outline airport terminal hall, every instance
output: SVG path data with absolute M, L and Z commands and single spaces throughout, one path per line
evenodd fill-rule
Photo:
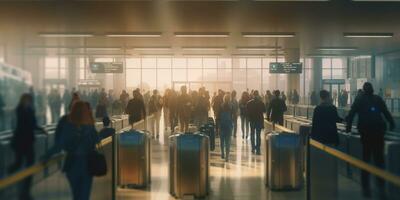
M 400 200 L 400 0 L 0 0 L 0 200 L 307 200 Z

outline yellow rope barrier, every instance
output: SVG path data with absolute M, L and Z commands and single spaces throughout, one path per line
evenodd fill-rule
M 18 172 L 0 180 L 0 190 L 10 186 L 26 178 L 42 171 L 50 166 L 54 165 L 63 160 L 65 156 L 65 154 L 60 154 L 50 159 L 48 162 L 44 163 L 39 163 L 27 168 L 22 171 Z M 100 142 L 101 146 L 104 146 L 112 142 L 112 138 L 111 136 L 104 139 Z M 117 135 L 121 132 L 131 129 L 131 126 L 128 127 L 125 127 L 118 131 Z M 139 124 L 144 122 L 144 120 L 142 120 L 134 124 L 134 126 L 138 126 Z M 151 119 L 152 115 L 147 117 L 147 119 Z
M 400 187 L 400 177 L 394 174 L 377 167 L 363 161 L 354 157 L 350 156 L 347 154 L 335 149 L 320 143 L 314 140 L 310 139 L 310 145 L 323 151 L 339 159 L 349 163 L 350 164 L 356 167 L 366 171 L 385 180 L 394 184 Z
M 354 166 L 358 168 L 366 171 L 385 180 L 394 184 L 400 187 L 400 176 L 398 176 L 394 174 L 383 169 L 379 168 L 361 160 L 347 154 L 335 149 L 318 142 L 314 140 L 310 139 L 310 145 L 323 151 L 333 156 Z M 275 125 L 275 129 L 287 132 L 293 132 L 292 130 L 288 129 L 285 127 L 279 125 Z M 265 122 L 269 124 L 270 125 L 272 125 L 272 123 L 267 121 Z
M 55 164 L 56 164 L 64 159 L 65 155 L 66 154 L 59 154 L 47 162 L 45 163 L 39 163 L 28 168 L 24 170 L 9 176 L 6 178 L 0 180 L 0 189 L 3 189 L 16 183 L 26 178 L 42 171 L 46 168 Z

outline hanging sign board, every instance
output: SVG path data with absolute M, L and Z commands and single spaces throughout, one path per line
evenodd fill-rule
M 92 73 L 123 73 L 123 63 L 121 62 L 91 62 L 90 64 L 90 68 Z
M 284 62 L 274 62 L 269 64 L 269 72 L 273 74 L 293 74 L 302 73 L 302 63 Z

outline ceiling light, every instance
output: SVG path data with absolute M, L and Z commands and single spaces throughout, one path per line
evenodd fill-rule
M 353 38 L 390 38 L 394 36 L 394 34 L 392 33 L 343 33 L 344 37 Z
M 140 54 L 141 56 L 154 57 L 158 57 L 163 56 L 170 57 L 174 55 L 175 54 L 169 53 L 167 54 Z
M 144 38 L 145 37 L 161 37 L 161 32 L 139 32 L 137 33 L 109 33 L 105 35 L 108 37 L 140 37 L 138 38 L 142 37 Z
M 183 56 L 194 57 L 208 57 L 213 56 L 213 57 L 217 56 L 221 56 L 221 54 L 182 54 Z
M 284 38 L 295 37 L 295 33 L 279 32 L 243 32 L 242 35 L 243 37 L 250 38 Z
M 39 36 L 42 37 L 93 37 L 94 35 L 90 33 L 39 33 Z
M 353 51 L 358 49 L 355 47 L 320 47 L 318 48 L 317 49 L 317 50 L 326 51 Z
M 265 54 L 231 54 L 231 56 L 238 57 L 265 57 Z
M 134 47 L 131 49 L 141 51 L 158 51 L 167 50 L 171 50 L 171 47 Z
M 248 51 L 259 51 L 274 50 L 278 50 L 281 48 L 279 47 L 264 47 L 261 46 L 257 47 L 237 47 L 237 50 Z
M 227 48 L 223 47 L 182 47 L 183 50 L 199 51 L 217 51 L 224 50 Z
M 202 38 L 200 37 L 209 38 L 224 38 L 229 37 L 229 33 L 194 33 L 176 32 L 175 35 L 175 37 L 190 38 Z
M 344 55 L 334 54 L 308 54 L 307 57 L 313 57 L 320 58 L 324 58 L 328 57 L 326 58 L 333 57 L 345 57 Z
M 95 50 L 93 51 L 99 50 L 97 51 L 108 50 L 121 50 L 121 48 L 119 47 L 79 47 L 78 49 Z

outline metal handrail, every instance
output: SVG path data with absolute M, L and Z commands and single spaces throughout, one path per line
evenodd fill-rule
M 397 175 L 380 168 L 377 167 L 345 153 L 323 144 L 317 141 L 310 138 L 309 141 L 309 145 L 319 149 L 339 159 L 352 165 L 357 168 L 364 170 L 389 182 L 390 182 L 399 187 L 400 187 L 400 176 Z M 275 128 L 280 130 L 282 131 L 289 132 L 293 130 L 291 130 L 285 127 L 279 125 L 275 125 Z M 268 121 L 264 121 L 267 122 L 265 123 L 272 124 L 272 123 Z
M 38 163 L 23 170 L 2 179 L 0 179 L 0 190 L 8 187 L 28 177 L 36 174 L 40 172 L 45 170 L 47 168 L 58 163 L 64 159 L 66 155 L 67 154 L 61 153 L 60 153 L 46 162 L 47 163 Z M 112 136 L 109 136 L 101 141 L 99 147 L 106 145 L 112 142 Z M 120 130 L 118 130 L 117 134 L 118 134 L 129 129 L 133 127 L 130 126 L 128 127 L 123 128 Z M 144 122 L 153 116 L 148 116 L 146 120 L 142 120 L 136 123 L 137 124 Z

